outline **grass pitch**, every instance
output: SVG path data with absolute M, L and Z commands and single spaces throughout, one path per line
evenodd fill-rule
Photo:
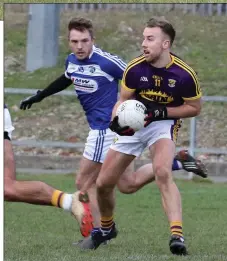
M 166 260 L 219 261 L 223 261 L 227 260 L 227 250 L 226 246 L 227 238 L 226 220 L 227 220 L 226 202 L 227 194 L 227 184 L 216 184 L 200 182 L 184 181 L 178 181 L 177 183 L 182 194 L 184 221 L 184 232 L 188 248 L 190 255 L 186 257 L 176 257 L 171 255 L 168 248 L 169 230 L 168 224 L 161 208 L 159 192 L 155 184 L 149 185 L 134 195 L 125 195 L 117 193 L 116 221 L 119 231 L 118 237 L 107 246 L 101 247 L 95 251 L 82 251 L 72 244 L 81 238 L 78 229 L 78 225 L 71 215 L 59 209 L 52 207 L 37 206 L 20 203 L 5 203 L 5 224 L 4 228 L 5 248 L 5 261 L 31 261 L 57 260 L 66 261 L 79 260 L 83 261 L 92 260 L 108 261 L 113 260 L 157 260 L 162 261 Z M 42 180 L 53 186 L 65 191 L 70 192 L 74 192 L 74 181 L 72 175 L 61 176 L 53 175 L 41 175 L 37 176 L 25 175 L 20 175 L 19 179 L 36 180 Z

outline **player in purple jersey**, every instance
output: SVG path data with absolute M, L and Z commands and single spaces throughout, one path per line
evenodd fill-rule
M 163 18 L 152 18 L 147 23 L 143 33 L 144 40 L 142 44 L 143 54 L 129 63 L 124 73 L 120 97 L 113 111 L 113 119 L 109 127 L 119 135 L 117 140 L 110 148 L 107 154 L 96 182 L 98 202 L 101 214 L 101 227 L 92 229 L 91 239 L 83 248 L 96 249 L 102 242 L 117 237 L 117 232 L 114 220 L 114 208 L 115 204 L 114 191 L 115 186 L 126 169 L 136 157 L 140 155 L 147 146 L 149 148 L 156 183 L 160 191 L 164 210 L 169 220 L 171 235 L 169 246 L 172 253 L 178 255 L 186 255 L 187 252 L 182 231 L 182 217 L 181 196 L 172 176 L 172 164 L 175 152 L 175 144 L 180 126 L 180 118 L 185 118 L 197 116 L 200 112 L 201 108 L 201 91 L 198 79 L 194 70 L 183 61 L 169 52 L 175 37 L 175 31 L 172 25 L 168 21 Z M 119 126 L 117 116 L 115 116 L 117 107 L 123 102 L 129 99 L 136 99 L 144 103 L 147 108 L 147 115 L 144 128 L 136 132 L 126 126 L 122 128 Z
M 101 226 L 99 210 L 97 206 L 95 182 L 105 157 L 108 150 L 116 134 L 108 128 L 111 118 L 112 111 L 117 99 L 118 85 L 118 81 L 122 79 L 126 65 L 121 59 L 114 55 L 105 52 L 94 46 L 93 26 L 89 20 L 81 18 L 71 20 L 68 27 L 69 31 L 69 45 L 73 53 L 68 56 L 66 60 L 66 64 L 65 73 L 43 90 L 38 92 L 37 95 L 29 97 L 21 102 L 21 109 L 29 109 L 33 103 L 39 102 L 49 96 L 65 89 L 73 83 L 78 98 L 85 112 L 90 127 L 90 131 L 88 136 L 76 181 L 77 188 L 83 192 L 88 192 L 89 198 L 94 220 L 93 221 L 95 227 Z M 119 190 L 124 193 L 133 193 L 146 184 L 154 180 L 154 176 L 152 172 L 152 165 L 148 164 L 145 172 L 144 168 L 132 173 L 132 169 L 129 167 L 118 183 Z M 195 172 L 200 175 L 207 175 L 191 156 L 184 152 L 185 157 L 179 157 L 179 161 L 173 160 L 173 170 L 184 169 Z M 83 222 L 80 222 L 82 233 L 85 236 L 89 235 L 92 227 L 90 216 L 85 214 L 90 211 L 89 204 L 84 204 L 85 209 Z M 189 161 L 193 164 L 193 168 L 189 169 L 185 164 Z
M 43 182 L 39 181 L 18 181 L 16 178 L 15 160 L 11 140 L 12 132 L 14 128 L 12 124 L 11 117 L 8 109 L 4 104 L 4 200 L 12 202 L 21 202 L 39 205 L 46 205 L 53 206 L 66 209 L 69 211 L 79 219 L 83 218 L 83 205 L 80 201 L 79 196 L 79 191 L 75 195 L 64 193 L 50 186 Z

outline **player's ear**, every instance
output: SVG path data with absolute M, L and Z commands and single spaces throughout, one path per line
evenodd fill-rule
M 162 46 L 163 44 L 163 49 L 167 49 L 170 48 L 170 44 L 171 46 L 170 41 L 169 39 L 166 39 L 164 40 Z

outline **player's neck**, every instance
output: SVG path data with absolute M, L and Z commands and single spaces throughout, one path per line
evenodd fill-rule
M 172 59 L 170 54 L 169 52 L 167 53 L 163 53 L 163 55 L 159 57 L 159 59 L 158 60 L 151 63 L 150 64 L 154 67 L 159 68 L 163 68 L 167 66 L 167 65 L 171 63 Z

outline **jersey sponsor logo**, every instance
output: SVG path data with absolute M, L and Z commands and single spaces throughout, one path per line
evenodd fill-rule
M 98 88 L 98 84 L 95 80 L 86 78 L 74 77 L 71 78 L 75 87 L 76 92 L 77 91 L 81 91 L 90 93 L 95 92 Z
M 164 92 L 159 91 L 159 92 L 152 90 L 145 90 L 147 91 L 142 91 L 140 92 L 140 96 L 148 100 L 157 102 L 162 104 L 166 104 L 171 102 L 175 99 L 170 95 L 168 95 Z
M 172 88 L 175 87 L 176 81 L 177 80 L 172 79 L 168 79 L 168 86 Z

